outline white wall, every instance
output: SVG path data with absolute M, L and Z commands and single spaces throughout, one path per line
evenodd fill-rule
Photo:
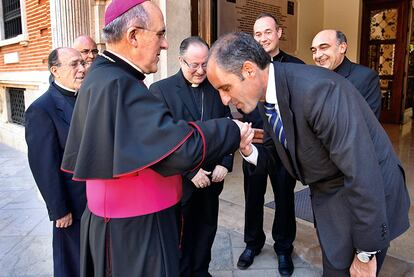
M 360 30 L 359 26 L 361 21 L 361 0 L 349 0 L 345 1 L 341 0 L 298 0 L 298 22 L 298 51 L 294 54 L 309 64 L 314 64 L 311 55 L 310 48 L 313 37 L 320 31 L 324 29 L 336 29 L 344 32 L 348 39 L 349 48 L 347 54 L 348 57 L 353 61 L 359 61 L 359 38 Z
M 361 0 L 349 0 L 345 1 L 337 0 L 325 0 L 324 7 L 325 5 L 324 22 L 324 28 L 328 28 L 340 30 L 347 36 L 348 42 L 348 47 L 347 56 L 351 61 L 358 62 L 359 58 L 358 52 L 360 40 L 360 26 L 362 18 L 361 19 L 362 11 L 361 13 L 362 5 Z
M 313 64 L 312 56 L 309 48 L 310 48 L 311 43 L 314 36 L 319 30 L 323 29 L 324 9 L 324 0 L 299 0 L 298 3 L 299 7 L 298 8 L 298 52 L 294 54 L 308 64 Z

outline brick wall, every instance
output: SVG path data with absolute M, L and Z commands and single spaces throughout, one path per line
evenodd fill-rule
M 49 0 L 26 0 L 25 2 L 27 19 L 26 19 L 28 39 L 28 46 L 23 46 L 18 43 L 0 47 L 0 72 L 20 71 L 47 70 L 47 57 L 52 48 L 51 30 L 50 9 L 50 4 Z M 18 52 L 19 54 L 19 62 L 14 64 L 4 64 L 4 54 Z

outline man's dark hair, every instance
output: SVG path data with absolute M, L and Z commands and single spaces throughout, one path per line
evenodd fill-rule
M 188 37 L 183 40 L 180 45 L 179 52 L 180 56 L 183 56 L 186 52 L 189 46 L 193 44 L 197 44 L 202 45 L 208 48 L 209 50 L 209 46 L 201 37 L 197 36 L 190 36 L 192 37 Z
M 51 51 L 48 57 L 48 68 L 50 72 L 51 67 L 54 66 L 59 66 L 62 64 L 59 61 L 59 50 L 63 48 L 59 47 Z
M 339 45 L 343 43 L 345 43 L 347 46 L 347 39 L 345 35 L 342 31 L 336 30 L 336 33 L 337 45 Z M 346 54 L 347 50 L 347 48 L 346 46 L 344 54 Z
M 242 32 L 236 32 L 232 33 L 229 33 L 220 37 L 213 45 L 210 52 L 210 57 L 214 58 L 218 66 L 227 72 L 234 74 L 242 80 L 244 79 L 241 72 L 243 65 L 245 61 L 250 61 L 256 64 L 261 70 L 265 69 L 271 60 L 270 56 L 256 40 L 249 34 Z
M 337 30 L 336 32 L 336 36 L 338 45 L 342 43 L 347 43 L 347 39 L 345 35 L 342 31 Z
M 264 12 L 261 13 L 257 16 L 255 21 L 257 21 L 259 19 L 263 18 L 268 17 L 272 18 L 275 22 L 276 27 L 277 29 L 280 25 L 280 22 L 278 18 L 270 13 Z
M 112 43 L 120 41 L 123 35 L 127 30 L 130 26 L 136 26 L 145 29 L 148 27 L 148 22 L 150 19 L 148 13 L 142 5 L 137 5 L 105 26 L 102 31 L 103 40 L 108 43 Z

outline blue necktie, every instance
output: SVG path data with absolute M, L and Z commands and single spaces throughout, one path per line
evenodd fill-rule
M 268 118 L 268 121 L 272 128 L 276 136 L 284 147 L 287 149 L 287 142 L 281 118 L 275 108 L 275 106 L 276 105 L 265 102 L 264 105 L 265 109 L 265 113 Z

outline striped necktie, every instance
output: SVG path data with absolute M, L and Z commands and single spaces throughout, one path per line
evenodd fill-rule
M 268 121 L 272 128 L 275 134 L 278 138 L 282 145 L 287 149 L 287 142 L 281 118 L 275 108 L 275 106 L 276 105 L 265 102 L 264 105 L 265 109 L 265 113 L 268 118 Z

